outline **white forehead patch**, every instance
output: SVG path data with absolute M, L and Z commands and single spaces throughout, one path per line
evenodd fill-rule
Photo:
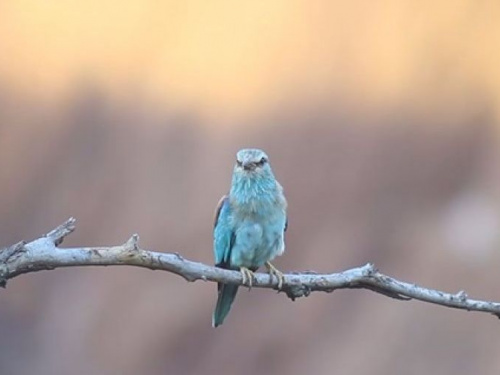
M 254 161 L 258 162 L 259 161 L 263 158 L 268 159 L 268 158 L 267 154 L 263 151 L 259 149 L 243 149 L 239 151 L 238 152 L 236 156 L 238 161 Z

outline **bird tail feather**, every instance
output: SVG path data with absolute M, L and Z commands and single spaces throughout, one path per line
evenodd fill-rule
M 220 283 L 218 285 L 218 297 L 212 320 L 212 326 L 216 327 L 222 324 L 229 312 L 232 304 L 236 296 L 238 289 L 237 285 L 224 284 Z

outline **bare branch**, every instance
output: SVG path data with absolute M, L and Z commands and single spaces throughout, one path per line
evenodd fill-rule
M 123 245 L 104 247 L 61 248 L 57 247 L 65 237 L 75 229 L 75 219 L 70 219 L 44 236 L 29 243 L 21 242 L 0 250 L 0 286 L 5 286 L 6 281 L 22 274 L 62 267 L 87 266 L 108 266 L 123 265 L 143 267 L 153 270 L 162 270 L 174 273 L 189 281 L 201 280 L 241 285 L 243 280 L 240 272 L 221 269 L 185 259 L 177 253 L 161 253 L 141 249 L 138 245 L 139 236 L 135 234 Z M 299 297 L 307 296 L 312 292 L 321 291 L 330 293 L 338 289 L 367 289 L 395 299 L 404 300 L 415 299 L 443 306 L 471 311 L 488 312 L 500 317 L 500 303 L 470 299 L 464 291 L 453 294 L 426 288 L 394 279 L 381 273 L 371 264 L 347 270 L 339 273 L 319 274 L 309 271 L 286 274 L 282 291 L 293 300 Z M 257 273 L 252 286 L 278 290 L 278 280 L 263 273 Z

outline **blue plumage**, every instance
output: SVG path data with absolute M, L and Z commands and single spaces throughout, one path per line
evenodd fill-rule
M 231 187 L 229 195 L 223 197 L 218 205 L 214 230 L 214 256 L 216 266 L 227 269 L 241 270 L 244 280 L 248 279 L 248 285 L 251 286 L 252 278 L 252 272 L 265 264 L 268 268 L 270 273 L 277 276 L 281 285 L 283 275 L 269 263 L 275 256 L 283 254 L 285 248 L 284 233 L 287 223 L 286 213 L 287 203 L 281 186 L 275 178 L 269 164 L 267 155 L 263 151 L 256 149 L 246 149 L 238 151 L 236 164 L 234 168 Z M 213 326 L 216 327 L 221 324 L 228 313 L 239 286 L 232 285 L 218 284 L 218 300 L 213 316 Z

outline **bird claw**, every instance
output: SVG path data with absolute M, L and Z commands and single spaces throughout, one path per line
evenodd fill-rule
M 281 290 L 283 286 L 284 280 L 284 274 L 275 267 L 269 262 L 266 262 L 265 264 L 272 281 L 272 276 L 275 275 L 278 280 L 278 289 Z
M 251 290 L 253 282 L 253 281 L 255 277 L 254 273 L 249 269 L 245 267 L 240 267 L 240 272 L 242 276 L 243 282 L 242 280 L 242 285 L 246 285 L 247 286 L 249 290 Z

